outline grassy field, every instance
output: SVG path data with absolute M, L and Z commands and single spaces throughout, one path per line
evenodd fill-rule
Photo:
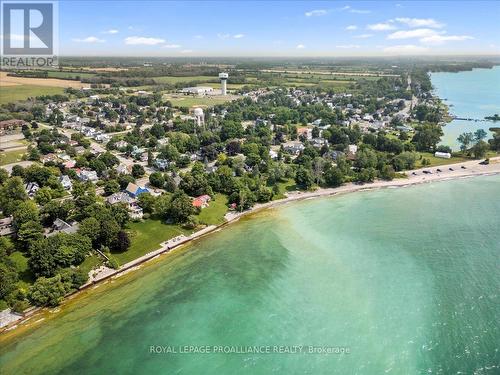
M 0 165 L 4 165 L 16 162 L 21 161 L 22 156 L 26 153 L 26 149 L 22 149 L 20 150 L 10 151 L 4 152 L 0 152 Z
M 212 106 L 225 103 L 231 100 L 230 97 L 213 97 L 209 96 L 205 97 L 193 97 L 189 96 L 183 97 L 172 97 L 168 96 L 164 98 L 170 101 L 173 106 L 183 107 L 202 106 Z
M 31 272 L 28 266 L 28 258 L 24 256 L 21 252 L 17 251 L 9 255 L 9 257 L 15 265 L 19 273 L 20 278 L 17 283 L 20 288 L 27 289 L 35 281 L 35 277 Z
M 167 240 L 182 234 L 188 235 L 192 233 L 192 231 L 186 230 L 177 225 L 164 224 L 160 219 L 148 219 L 141 222 L 133 222 L 128 225 L 128 230 L 131 240 L 131 246 L 126 252 L 120 253 L 112 253 L 113 257 L 122 265 L 143 255 L 159 248 L 161 243 Z
M 293 178 L 286 181 L 278 183 L 280 194 L 273 196 L 273 200 L 276 200 L 286 198 L 285 194 L 283 193 L 294 191 L 296 191 L 298 188 Z
M 97 255 L 93 255 L 86 257 L 84 261 L 77 267 L 82 270 L 87 274 L 93 269 L 96 268 L 103 263 L 103 262 L 102 258 Z
M 424 157 L 425 158 L 429 160 L 431 164 L 427 166 L 428 167 L 433 167 L 437 166 L 450 164 L 463 162 L 472 160 L 470 158 L 459 156 L 453 156 L 449 159 L 439 158 L 435 157 L 432 153 L 421 152 L 419 153 L 422 157 L 422 159 L 418 161 L 417 162 L 416 166 L 417 168 L 426 167 L 422 165 L 422 161 Z
M 202 81 L 216 80 L 219 79 L 215 76 L 190 76 L 182 77 L 166 76 L 163 76 L 159 77 L 153 77 L 154 81 L 158 83 L 164 83 L 173 84 L 181 82 Z
M 203 208 L 198 216 L 201 224 L 214 225 L 220 224 L 224 222 L 224 216 L 228 209 L 227 205 L 228 201 L 227 196 L 220 194 L 216 194 L 213 200 L 212 200 L 207 208 Z
M 0 104 L 6 104 L 10 102 L 25 100 L 29 98 L 44 95 L 51 95 L 60 94 L 64 93 L 64 88 L 62 87 L 41 86 L 31 85 L 26 85 L 17 85 L 13 86 L 1 87 L 0 92 Z

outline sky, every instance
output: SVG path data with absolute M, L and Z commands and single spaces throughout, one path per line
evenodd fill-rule
M 60 0 L 59 5 L 59 55 L 132 56 L 359 56 L 478 54 L 500 54 L 500 25 L 497 18 L 500 13 L 500 1 L 289 1 L 138 1 L 88 1 Z

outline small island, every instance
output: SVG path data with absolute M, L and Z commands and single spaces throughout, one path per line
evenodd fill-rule
M 499 114 L 495 114 L 492 116 L 485 116 L 486 121 L 487 120 L 490 120 L 496 122 L 496 121 L 500 121 L 500 116 Z

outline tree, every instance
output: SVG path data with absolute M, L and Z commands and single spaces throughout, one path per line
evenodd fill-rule
M 340 186 L 343 182 L 344 180 L 344 176 L 341 170 L 337 167 L 331 167 L 326 170 L 324 178 L 325 178 L 325 183 L 330 187 L 336 187 Z
M 37 205 L 32 201 L 25 201 L 20 203 L 19 203 L 13 215 L 13 223 L 14 227 L 18 230 L 24 223 L 29 222 L 39 222 L 39 211 Z
M 460 148 L 463 153 L 464 153 L 468 150 L 474 139 L 474 134 L 471 132 L 465 132 L 461 134 L 460 134 L 457 140 L 460 144 Z
M 476 142 L 483 141 L 485 138 L 486 140 L 487 135 L 486 131 L 483 129 L 477 129 L 474 133 L 474 141 Z
M 18 207 L 21 202 L 27 200 L 28 196 L 24 188 L 23 182 L 20 177 L 10 177 L 0 188 L 0 207 L 2 208 L 3 214 L 7 216 L 12 214 Z
M 116 240 L 113 245 L 113 250 L 117 251 L 118 252 L 123 252 L 127 250 L 129 248 L 130 244 L 130 240 L 128 236 L 127 232 L 126 232 L 122 230 L 118 232 L 118 234 Z
M 416 127 L 416 131 L 414 137 L 413 135 L 412 143 L 414 143 L 418 151 L 434 151 L 437 145 L 440 141 L 443 134 L 442 126 L 435 124 L 424 124 Z
M 295 180 L 296 184 L 307 190 L 311 188 L 314 182 L 314 180 L 311 171 L 307 169 L 303 166 L 299 166 L 298 168 L 295 176 Z
M 66 293 L 69 291 L 70 287 L 69 283 L 64 283 L 61 278 L 61 275 L 57 275 L 50 278 L 40 277 L 34 284 L 30 289 L 29 294 L 29 298 L 31 302 L 38 306 L 51 306 L 51 307 L 59 305 Z
M 183 192 L 179 190 L 173 194 L 167 212 L 167 217 L 172 219 L 175 223 L 185 223 L 189 216 L 196 213 L 196 209 L 193 205 L 192 200 L 188 195 Z
M 115 180 L 107 180 L 104 186 L 104 194 L 108 196 L 114 193 L 116 193 L 120 191 L 120 184 Z
M 358 176 L 358 180 L 361 182 L 373 182 L 376 177 L 377 173 L 377 172 L 374 168 L 368 167 L 370 168 L 364 168 L 359 172 Z
M 163 187 L 165 184 L 165 178 L 164 178 L 162 173 L 158 172 L 153 172 L 149 177 L 150 184 L 155 187 L 159 188 L 163 188 Z
M 475 158 L 480 158 L 484 157 L 489 149 L 489 147 L 488 143 L 482 140 L 480 140 L 472 147 L 471 151 Z
M 139 178 L 145 175 L 145 171 L 142 165 L 138 164 L 134 164 L 132 168 L 132 176 L 135 178 Z
M 6 262 L 9 258 L 5 257 L 4 261 L 0 262 L 0 299 L 4 299 L 12 292 L 16 289 L 16 283 L 18 280 L 18 274 L 15 265 L 11 262 Z

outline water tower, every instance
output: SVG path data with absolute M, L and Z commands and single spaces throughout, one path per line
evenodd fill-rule
M 226 95 L 227 94 L 227 90 L 226 85 L 228 77 L 228 73 L 219 73 L 219 78 L 221 81 L 221 93 L 222 95 Z
M 200 126 L 204 125 L 204 113 L 202 108 L 197 107 L 197 108 L 194 109 L 194 117 L 195 115 L 197 125 Z

